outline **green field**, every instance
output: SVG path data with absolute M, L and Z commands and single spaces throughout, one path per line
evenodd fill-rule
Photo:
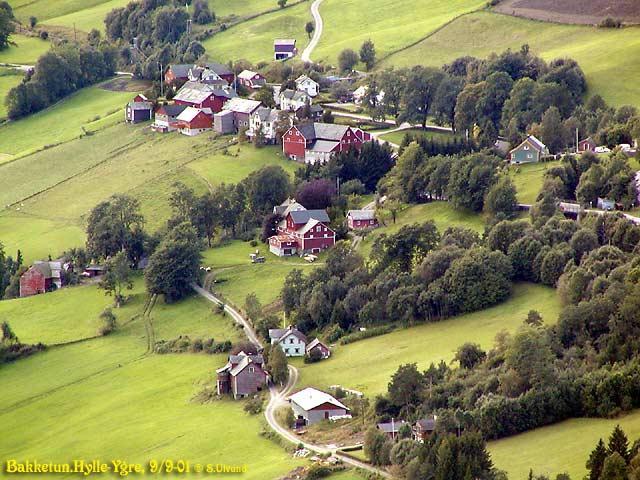
M 527 164 L 509 167 L 509 174 L 516 188 L 517 192 L 518 201 L 527 204 L 533 204 L 542 188 L 544 178 L 544 174 L 546 170 L 554 166 L 559 165 L 559 161 L 541 163 Z
M 301 52 L 308 41 L 308 37 L 304 29 L 306 22 L 311 20 L 308 1 L 304 3 L 256 18 L 242 23 L 212 37 L 203 42 L 209 57 L 221 62 L 235 61 L 241 59 L 245 59 L 251 62 L 268 61 L 273 59 L 273 41 L 278 38 L 297 38 L 297 47 Z
M 640 73 L 640 27 L 632 27 L 621 29 L 602 29 L 586 26 L 552 24 L 486 12 L 479 12 L 462 17 L 415 46 L 399 52 L 386 60 L 379 66 L 411 66 L 417 64 L 440 66 L 464 55 L 485 57 L 494 52 L 501 52 L 508 48 L 519 49 L 521 45 L 528 44 L 532 52 L 548 60 L 560 57 L 571 57 L 578 61 L 586 75 L 591 94 L 598 93 L 614 105 L 640 103 L 640 97 L 635 80 Z
M 4 100 L 9 91 L 10 90 L 21 82 L 23 78 L 22 74 L 15 70 L 0 67 L 0 122 L 7 117 L 7 108 Z
M 585 463 L 599 438 L 607 439 L 616 424 L 620 424 L 628 436 L 631 444 L 640 437 L 640 411 L 636 411 L 631 414 L 616 419 L 573 419 L 497 441 L 489 443 L 489 450 L 496 467 L 507 472 L 510 479 L 525 479 L 532 468 L 535 475 L 543 474 L 553 479 L 557 473 L 569 473 L 572 479 L 582 479 L 587 473 Z
M 42 23 L 46 25 L 66 27 L 70 29 L 74 28 L 79 31 L 88 32 L 94 28 L 104 32 L 105 28 L 104 23 L 104 19 L 109 12 L 114 9 L 126 6 L 131 0 L 105 0 L 107 1 L 93 2 L 84 2 L 88 5 L 77 5 L 80 9 L 49 18 Z
M 419 135 L 430 140 L 445 141 L 454 139 L 459 137 L 449 133 L 433 130 L 411 129 L 398 131 L 386 134 L 380 136 L 382 139 L 398 145 L 401 145 L 404 138 L 407 134 L 411 134 L 413 136 Z
M 555 323 L 560 309 L 560 301 L 554 289 L 532 284 L 518 284 L 514 289 L 513 295 L 508 301 L 486 310 L 465 315 L 440 322 L 420 325 L 412 328 L 403 329 L 381 336 L 359 341 L 348 345 L 335 347 L 329 360 L 313 364 L 299 364 L 301 376 L 301 385 L 322 388 L 337 384 L 364 392 L 370 396 L 386 391 L 388 381 L 400 364 L 416 362 L 420 369 L 426 369 L 431 362 L 451 361 L 457 348 L 465 342 L 479 343 L 485 349 L 492 347 L 496 333 L 505 330 L 513 332 L 521 325 L 530 309 L 539 310 L 546 323 Z
M 30 459 L 34 458 L 65 462 L 72 458 L 124 459 L 130 462 L 147 462 L 154 459 L 183 459 L 191 462 L 248 465 L 243 478 L 253 479 L 276 478 L 302 463 L 291 458 L 281 447 L 261 436 L 262 421 L 260 416 L 250 417 L 242 411 L 242 403 L 226 400 L 203 404 L 191 400 L 204 385 L 212 385 L 216 369 L 225 362 L 224 355 L 185 354 L 175 355 L 155 355 L 147 353 L 147 333 L 142 318 L 133 316 L 141 312 L 145 294 L 137 288 L 133 299 L 124 307 L 116 311 L 121 327 L 110 336 L 55 348 L 3 367 L 0 371 L 0 419 L 5 429 L 13 434 L 0 437 L 0 455 L 4 458 Z M 151 316 L 156 339 L 173 338 L 179 335 L 212 336 L 219 341 L 238 338 L 238 332 L 227 317 L 212 315 L 209 303 L 192 297 L 173 306 L 157 305 Z M 18 330 L 36 332 L 42 316 L 50 313 L 48 306 L 37 315 L 38 304 L 29 308 L 34 312 Z M 82 329 L 86 319 L 76 313 L 77 329 Z M 60 290 L 59 295 L 75 296 L 74 289 Z M 73 321 L 67 319 L 59 328 L 74 328 Z M 38 296 L 21 301 L 38 303 Z M 89 295 L 89 304 L 99 303 Z M 78 301 L 73 297 L 66 306 Z
M 57 144 L 77 138 L 83 133 L 83 129 L 90 130 L 97 128 L 96 123 L 103 124 L 103 117 L 107 117 L 115 123 L 123 121 L 123 112 L 124 106 L 133 96 L 131 92 L 117 92 L 103 89 L 98 85 L 83 89 L 42 111 L 19 120 L 0 127 L 0 154 L 15 155 L 37 150 L 47 145 Z
M 482 7 L 486 2 L 479 0 L 378 0 L 372 2 L 366 0 L 325 0 L 319 9 L 324 21 L 324 31 L 317 49 L 312 56 L 316 60 L 327 60 L 335 63 L 339 54 L 343 49 L 348 48 L 358 51 L 362 43 L 369 39 L 374 41 L 378 59 L 419 40 L 459 15 Z
M 22 35 L 11 35 L 11 41 L 16 43 L 16 45 L 0 51 L 0 63 L 33 65 L 41 55 L 47 52 L 51 45 L 48 41 L 44 41 L 37 37 L 30 37 Z
M 228 17 L 241 17 L 249 15 L 252 15 L 277 8 L 277 4 L 272 0 L 235 0 L 231 2 L 228 0 L 208 0 L 209 6 L 212 12 L 214 12 L 218 19 L 224 19 Z
M 102 5 L 112 3 L 114 0 L 13 0 L 9 0 L 9 4 L 12 6 L 15 16 L 24 23 L 28 23 L 29 17 L 34 15 L 40 21 L 44 21 L 49 19 L 66 15 L 85 10 L 93 9 Z

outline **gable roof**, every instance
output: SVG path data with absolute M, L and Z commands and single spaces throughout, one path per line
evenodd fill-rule
M 270 108 L 261 106 L 252 113 L 258 116 L 262 122 L 273 122 L 277 120 L 280 110 Z
M 333 152 L 335 148 L 339 145 L 339 141 L 325 140 L 316 140 L 311 146 L 308 150 L 313 152 L 322 153 L 328 153 Z
M 257 108 L 261 106 L 261 102 L 260 101 L 244 99 L 239 97 L 235 97 L 226 103 L 223 107 L 224 110 L 229 110 L 238 113 L 252 114 Z
M 408 422 L 403 420 L 399 420 L 401 421 L 389 422 L 381 423 L 377 424 L 377 428 L 385 433 L 397 433 L 403 425 L 408 425 Z
M 308 411 L 327 403 L 344 410 L 350 411 L 350 409 L 332 396 L 326 393 L 311 387 L 308 387 L 294 394 L 289 397 L 290 401 L 294 402 L 304 410 Z
M 220 76 L 225 75 L 229 75 L 233 74 L 233 72 L 228 66 L 215 62 L 205 62 L 203 66 L 211 70 Z
M 177 120 L 182 121 L 188 122 L 192 121 L 195 117 L 203 111 L 200 109 L 189 106 L 182 112 L 178 115 Z
M 269 334 L 270 340 L 274 340 L 278 343 L 285 339 L 292 334 L 297 338 L 305 343 L 307 342 L 307 337 L 293 326 L 289 326 L 288 328 L 284 329 L 269 329 Z
M 347 216 L 352 218 L 354 220 L 371 220 L 375 219 L 375 211 L 373 210 L 349 210 L 347 214 Z
M 171 70 L 175 77 L 180 78 L 187 78 L 189 73 L 189 70 L 194 66 L 191 64 L 171 64 L 173 65 L 169 65 L 168 70 Z
M 291 211 L 296 210 L 307 210 L 304 206 L 298 203 L 295 199 L 287 198 L 282 204 L 274 207 L 274 213 L 275 213 L 285 218 Z
M 534 149 L 540 153 L 546 153 L 547 149 L 546 145 L 539 140 L 538 138 L 533 135 L 529 135 L 522 143 L 513 149 L 512 149 L 510 153 L 521 149 L 527 143 L 531 145 Z
M 130 101 L 127 106 L 133 110 L 152 110 L 153 106 L 151 103 L 146 101 L 138 102 Z
M 312 82 L 317 85 L 318 84 L 316 81 L 304 74 L 303 74 L 296 79 L 295 82 L 297 84 L 308 82 Z
M 34 263 L 31 268 L 36 270 L 42 274 L 45 278 L 51 278 L 53 277 L 51 267 L 49 263 L 50 262 L 40 262 L 38 263 Z
M 236 95 L 232 89 L 227 90 L 216 86 L 192 81 L 187 81 L 180 89 L 175 96 L 174 100 L 198 104 L 202 103 L 213 94 L 214 95 L 220 97 L 225 97 L 229 99 L 234 98 Z
M 309 351 L 316 347 L 317 346 L 321 346 L 328 350 L 330 349 L 322 342 L 317 338 L 315 338 L 312 342 L 307 345 L 306 349 Z
M 308 210 L 293 210 L 287 213 L 292 217 L 293 222 L 296 224 L 306 224 L 311 219 L 313 219 L 327 224 L 330 220 L 326 211 L 321 209 L 313 210 Z
M 296 39 L 275 39 L 274 42 L 274 46 L 295 46 L 296 42 Z
M 436 424 L 436 417 L 432 416 L 423 419 L 419 419 L 416 423 L 416 425 L 420 426 L 421 429 L 427 431 L 431 431 L 435 430 Z
M 238 79 L 251 80 L 256 76 L 260 75 L 259 74 L 253 71 L 248 70 L 244 70 L 238 75 Z
M 310 99 L 309 95 L 305 92 L 297 90 L 287 89 L 280 92 L 280 96 L 289 100 L 294 101 L 300 101 L 305 102 Z
M 156 110 L 156 114 L 159 112 L 163 112 L 167 115 L 171 117 L 176 117 L 182 113 L 188 106 L 186 105 L 172 104 L 170 105 L 165 105 L 161 106 Z

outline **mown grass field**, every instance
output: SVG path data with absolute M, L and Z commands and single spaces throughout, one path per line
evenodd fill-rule
M 184 354 L 156 355 L 147 353 L 147 336 L 142 318 L 132 318 L 141 311 L 146 295 L 137 287 L 132 300 L 117 313 L 121 327 L 109 336 L 52 349 L 0 368 L 0 381 L 4 387 L 0 392 L 0 418 L 4 426 L 13 435 L 0 437 L 0 454 L 4 458 L 45 458 L 51 461 L 67 461 L 71 458 L 99 458 L 105 461 L 118 458 L 145 463 L 154 459 L 184 459 L 192 462 L 248 465 L 243 478 L 253 479 L 276 478 L 303 462 L 292 459 L 281 447 L 261 436 L 262 416 L 248 416 L 242 409 L 242 403 L 225 400 L 202 404 L 192 399 L 205 385 L 212 385 L 216 369 L 225 362 L 225 355 Z M 228 318 L 212 314 L 208 303 L 195 297 L 170 306 L 158 304 L 151 315 L 155 338 L 173 338 L 179 335 L 212 336 L 219 341 L 238 338 L 238 331 Z M 34 315 L 30 319 L 34 324 L 30 328 L 35 332 L 41 319 Z M 74 295 L 70 288 L 59 293 Z M 61 328 L 73 326 L 68 321 Z M 77 315 L 78 323 L 85 320 Z
M 100 123 L 100 128 L 104 127 L 104 122 L 99 122 L 107 117 L 115 123 L 124 121 L 124 106 L 134 95 L 130 92 L 119 92 L 102 89 L 99 84 L 81 90 L 42 111 L 17 121 L 4 125 L 0 129 L 0 154 L 16 155 L 35 151 L 47 145 L 52 145 L 68 141 L 80 137 L 83 133 L 83 128 L 90 131 L 99 128 L 94 123 Z
M 75 27 L 77 31 L 88 32 L 95 28 L 102 32 L 105 30 L 104 19 L 109 12 L 114 9 L 126 6 L 131 0 L 109 0 L 96 2 L 95 0 L 78 6 L 78 9 L 69 12 L 67 8 L 59 10 L 66 13 L 46 19 L 43 23 L 45 25 L 60 26 L 72 29 Z
M 635 411 L 628 415 L 613 419 L 573 419 L 563 422 L 490 443 L 488 447 L 496 468 L 506 471 L 510 479 L 525 479 L 532 468 L 535 475 L 542 474 L 554 478 L 556 474 L 566 472 L 574 479 L 581 479 L 588 473 L 584 465 L 600 437 L 606 442 L 614 427 L 618 424 L 624 429 L 631 443 L 640 437 L 640 411 Z
M 203 42 L 209 57 L 221 62 L 236 61 L 240 59 L 244 59 L 253 62 L 273 60 L 273 41 L 278 38 L 296 38 L 298 50 L 302 51 L 308 42 L 308 37 L 304 29 L 306 22 L 311 20 L 308 1 L 304 3 L 269 14 L 263 15 L 255 19 L 242 23 L 212 37 Z
M 508 173 L 512 180 L 516 188 L 517 192 L 518 201 L 527 204 L 533 204 L 542 188 L 544 178 L 544 174 L 546 170 L 554 166 L 559 165 L 559 161 L 541 163 L 529 164 L 514 166 L 510 166 Z
M 15 34 L 11 36 L 11 41 L 16 43 L 16 45 L 0 51 L 0 63 L 23 64 L 30 65 L 34 64 L 41 55 L 48 51 L 51 45 L 48 41 L 44 41 L 37 37 L 32 37 Z
M 9 3 L 12 7 L 15 16 L 24 23 L 28 23 L 29 17 L 34 15 L 40 21 L 44 21 L 53 18 L 85 10 L 91 9 L 104 4 L 112 3 L 113 0 L 57 0 L 53 1 L 47 0 L 9 0 Z
M 419 40 L 459 15 L 483 7 L 485 2 L 478 0 L 377 0 L 373 3 L 366 0 L 325 0 L 319 9 L 324 21 L 324 32 L 317 48 L 312 55 L 315 60 L 326 60 L 335 64 L 339 54 L 343 49 L 348 48 L 358 51 L 363 42 L 369 39 L 374 41 L 378 58 L 382 58 L 390 53 Z
M 322 388 L 337 384 L 364 392 L 370 396 L 385 392 L 391 376 L 401 364 L 417 362 L 419 369 L 426 369 L 431 362 L 437 363 L 441 361 L 450 362 L 459 346 L 466 342 L 478 343 L 485 349 L 492 347 L 496 333 L 505 330 L 514 332 L 523 322 L 529 310 L 538 309 L 546 323 L 555 323 L 561 305 L 554 289 L 532 284 L 517 284 L 509 300 L 495 307 L 435 323 L 425 324 L 400 330 L 384 335 L 363 340 L 344 346 L 335 346 L 329 360 L 315 364 L 299 364 L 301 376 L 300 385 Z
M 215 14 L 218 19 L 224 19 L 228 17 L 241 17 L 255 14 L 271 10 L 277 8 L 277 4 L 272 0 L 235 0 L 231 2 L 227 0 L 208 0 L 209 7 Z
M 17 70 L 14 70 L 0 67 L 0 122 L 7 117 L 7 108 L 5 102 L 6 96 L 11 89 L 16 86 L 22 81 L 23 77 Z
M 427 39 L 408 49 L 398 52 L 381 63 L 378 67 L 423 65 L 440 66 L 464 55 L 485 57 L 494 52 L 501 52 L 508 48 L 519 49 L 521 45 L 528 44 L 532 52 L 548 60 L 567 57 L 577 59 L 587 78 L 590 94 L 600 93 L 608 102 L 615 105 L 640 103 L 640 97 L 635 80 L 640 73 L 640 28 L 632 27 L 621 29 L 601 29 L 585 26 L 552 24 L 487 12 L 478 12 L 459 18 Z
M 379 136 L 384 140 L 400 145 L 407 134 L 414 136 L 419 135 L 420 137 L 424 137 L 430 140 L 445 141 L 452 140 L 459 137 L 449 133 L 433 130 L 411 129 L 399 131 Z

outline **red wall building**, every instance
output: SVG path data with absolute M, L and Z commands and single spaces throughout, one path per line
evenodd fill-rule
M 314 164 L 327 162 L 333 154 L 346 151 L 355 148 L 359 150 L 364 142 L 371 140 L 371 135 L 359 129 L 341 125 L 317 123 L 293 126 L 283 135 L 283 153 L 288 157 L 297 161 Z

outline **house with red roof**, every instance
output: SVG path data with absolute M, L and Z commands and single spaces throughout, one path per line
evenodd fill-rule
M 283 152 L 289 159 L 310 164 L 321 163 L 326 163 L 334 154 L 347 151 L 353 148 L 360 150 L 364 142 L 371 141 L 371 135 L 357 128 L 343 125 L 319 123 L 312 123 L 292 126 L 283 136 Z
M 268 374 L 265 369 L 264 360 L 261 354 L 249 354 L 242 352 L 236 355 L 230 355 L 227 364 L 216 371 L 216 383 L 218 395 L 230 394 L 236 399 L 246 397 L 257 393 L 265 387 L 268 379 Z
M 284 209 L 277 207 L 273 210 L 284 218 L 277 227 L 277 234 L 269 238 L 269 247 L 271 252 L 278 256 L 289 256 L 297 254 L 301 255 L 307 253 L 318 253 L 335 245 L 335 232 L 328 226 L 330 221 L 328 214 L 325 210 L 309 210 L 295 201 L 288 201 Z

